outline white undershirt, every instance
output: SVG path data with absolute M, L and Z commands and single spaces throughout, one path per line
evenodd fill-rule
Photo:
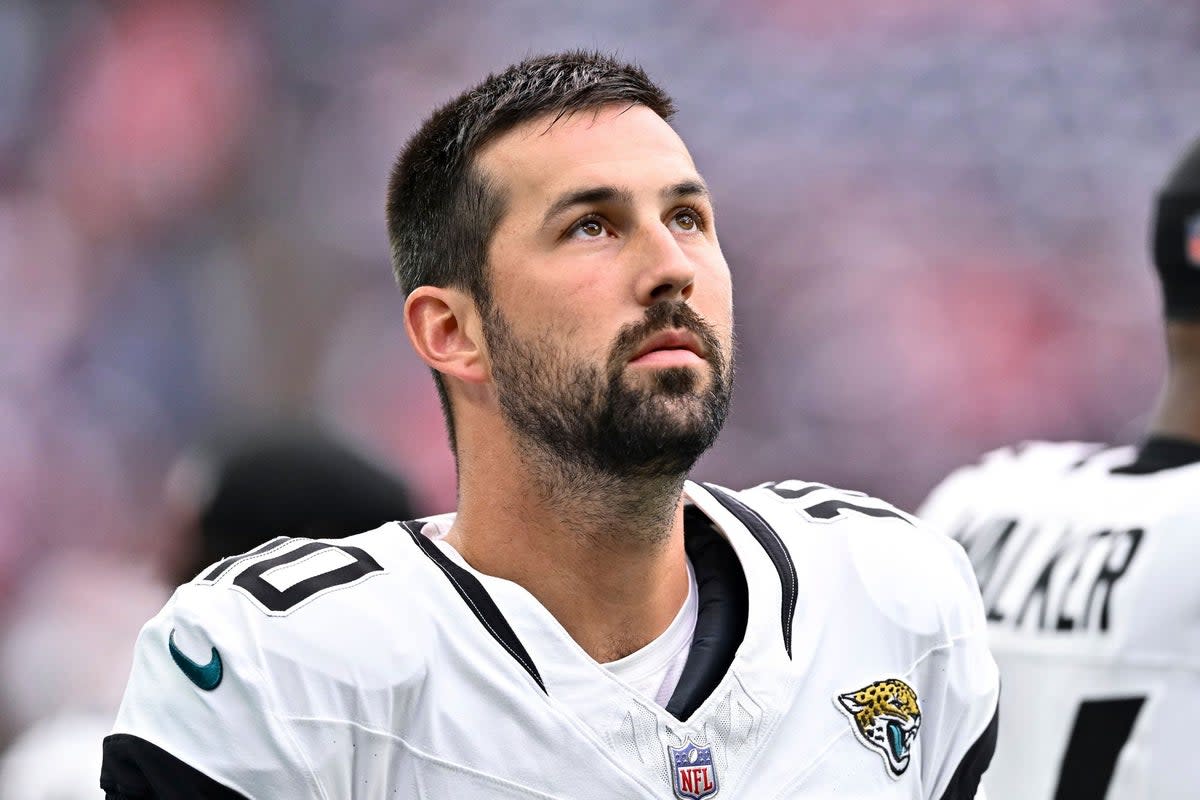
M 646 646 L 616 661 L 601 664 L 612 674 L 644 696 L 665 708 L 675 690 L 690 651 L 698 614 L 698 590 L 694 570 L 687 559 L 688 581 L 688 594 L 682 607 L 666 630 Z M 428 523 L 422 533 L 433 539 L 440 549 L 461 566 L 470 568 L 461 554 L 443 539 L 449 524 L 431 527 Z
M 642 648 L 616 661 L 603 664 L 610 672 L 644 696 L 665 708 L 675 690 L 690 651 L 698 614 L 698 590 L 693 568 L 688 560 L 688 593 L 685 602 L 668 628 L 658 637 Z

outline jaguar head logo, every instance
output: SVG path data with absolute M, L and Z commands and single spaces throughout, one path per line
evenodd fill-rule
M 916 736 L 920 727 L 921 715 L 916 692 L 904 682 L 896 679 L 886 679 L 874 682 L 858 690 L 836 696 L 836 704 L 850 716 L 856 735 L 863 744 L 879 753 L 883 757 L 890 775 L 896 779 L 907 770 Z

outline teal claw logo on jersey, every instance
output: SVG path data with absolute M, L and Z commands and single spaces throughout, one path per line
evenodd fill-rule
M 211 650 L 211 656 L 208 663 L 202 665 L 194 661 L 184 654 L 176 645 L 174 639 L 174 628 L 169 636 L 169 650 L 172 657 L 183 673 L 199 688 L 206 691 L 212 691 L 221 683 L 223 672 L 221 657 L 214 646 Z
M 851 717 L 854 730 L 860 742 L 883 756 L 889 775 L 898 779 L 909 765 L 913 745 L 920 727 L 921 715 L 916 692 L 906 683 L 897 679 L 887 679 L 874 682 L 858 690 L 838 695 L 836 701 L 837 706 Z

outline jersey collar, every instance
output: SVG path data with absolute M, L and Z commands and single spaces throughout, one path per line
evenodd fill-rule
M 1200 442 L 1182 438 L 1159 435 L 1152 435 L 1145 440 L 1139 448 L 1136 460 L 1131 464 L 1112 470 L 1113 474 L 1123 474 L 1142 475 L 1189 465 L 1200 461 Z

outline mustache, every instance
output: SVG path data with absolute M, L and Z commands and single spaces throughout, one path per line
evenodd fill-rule
M 643 320 L 624 326 L 616 336 L 609 359 L 609 374 L 618 374 L 632 358 L 646 338 L 663 330 L 682 329 L 693 333 L 701 342 L 708 358 L 718 375 L 723 374 L 725 357 L 715 330 L 685 301 L 674 300 L 655 304 L 649 307 Z

